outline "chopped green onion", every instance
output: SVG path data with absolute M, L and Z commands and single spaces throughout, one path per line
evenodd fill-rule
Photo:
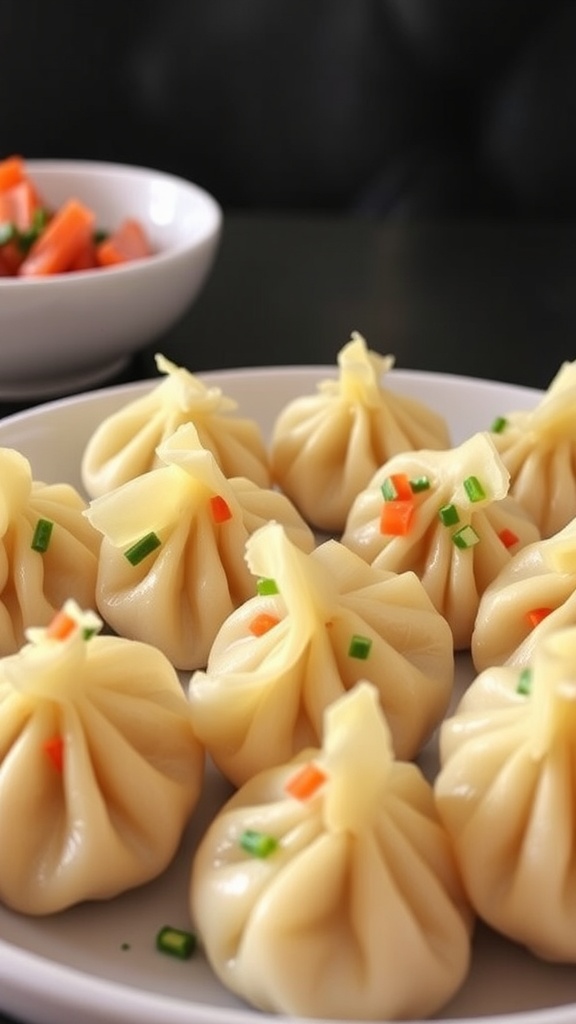
M 531 695 L 532 675 L 531 669 L 528 667 L 522 670 L 519 677 L 516 692 L 522 695 Z
M 47 211 L 43 208 L 39 208 L 34 211 L 31 225 L 28 229 L 17 232 L 17 241 L 19 249 L 23 252 L 26 253 L 44 230 L 48 221 L 48 216 Z
M 470 476 L 463 481 L 464 488 L 468 497 L 471 502 L 476 502 L 480 501 L 486 497 L 485 490 L 476 476 Z
M 362 660 L 366 660 L 369 656 L 372 645 L 372 640 L 368 637 L 356 634 L 352 636 L 348 651 L 348 656 Z
M 440 507 L 438 514 L 441 521 L 445 526 L 451 526 L 457 524 L 460 518 L 457 508 L 454 504 L 448 504 Z
M 508 425 L 508 422 L 506 418 L 502 416 L 497 416 L 494 420 L 490 428 L 492 432 L 497 433 L 502 433 Z
M 183 960 L 191 957 L 196 948 L 196 936 L 192 933 L 184 930 L 169 926 L 164 926 L 158 933 L 156 937 L 156 947 L 159 951 Z
M 31 544 L 32 549 L 40 553 L 45 553 L 49 545 L 54 524 L 52 521 L 40 517 L 37 523 L 34 532 Z
M 413 493 L 417 493 L 421 492 L 430 488 L 430 479 L 426 476 L 421 476 L 421 477 L 410 479 L 410 487 Z
M 257 584 L 257 593 L 260 595 L 270 595 L 278 593 L 278 587 L 275 580 L 271 578 L 265 578 L 263 577 L 258 579 Z
M 385 501 L 405 500 L 411 498 L 411 490 L 409 481 L 407 475 L 402 473 L 397 473 L 385 478 L 381 486 L 381 491 Z
M 466 525 L 454 533 L 452 536 L 453 543 L 460 549 L 469 549 L 479 542 L 480 537 L 471 525 Z
M 276 837 L 256 830 L 246 829 L 240 837 L 239 844 L 242 849 L 251 855 L 262 859 L 266 858 L 275 852 L 278 846 L 278 841 Z
M 161 541 L 155 532 L 150 532 L 125 551 L 125 556 L 133 566 L 137 565 L 153 551 L 161 545 Z

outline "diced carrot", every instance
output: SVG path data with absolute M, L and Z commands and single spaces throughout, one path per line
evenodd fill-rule
M 288 781 L 285 786 L 285 790 L 291 795 L 299 800 L 304 801 L 312 797 L 319 788 L 326 780 L 327 776 L 319 766 L 311 762 L 305 765 L 293 776 Z
M 30 181 L 24 179 L 9 188 L 0 191 L 0 223 L 11 223 L 20 231 L 26 231 L 32 227 L 35 211 L 39 209 L 40 205 L 36 190 Z
M 404 536 L 409 533 L 414 515 L 415 509 L 415 505 L 412 500 L 397 500 L 385 501 L 382 506 L 380 520 L 380 532 L 385 535 L 400 536 Z
M 80 252 L 84 249 L 94 230 L 95 213 L 77 199 L 70 199 L 55 213 L 45 229 L 31 247 L 19 271 L 21 276 L 41 276 L 67 271 Z
M 504 528 L 498 534 L 499 538 L 503 544 L 506 548 L 510 548 L 519 542 L 519 537 L 512 530 L 508 528 Z
M 26 179 L 26 174 L 24 161 L 22 157 L 18 155 L 13 155 L 0 160 L 0 192 L 12 187 L 22 181 Z
M 232 518 L 232 513 L 228 504 L 222 495 L 215 495 L 210 498 L 210 506 L 213 520 L 217 523 L 223 523 Z
M 59 610 L 54 616 L 47 627 L 46 636 L 51 639 L 64 640 L 74 631 L 77 626 L 76 622 L 72 617 L 62 610 Z
M 62 771 L 64 763 L 64 743 L 63 739 L 59 734 L 44 741 L 43 746 L 43 750 L 57 771 Z
M 411 500 L 413 496 L 413 492 L 410 483 L 408 475 L 404 473 L 396 473 L 386 478 L 382 486 L 383 493 L 386 500 Z
M 548 607 L 538 607 L 530 610 L 526 613 L 526 617 L 529 624 L 533 629 L 538 625 L 551 613 L 553 609 Z
M 96 249 L 97 261 L 100 266 L 110 266 L 142 258 L 152 254 L 152 250 L 146 234 L 141 224 L 135 219 L 127 218 L 105 239 L 98 244 Z
M 279 623 L 280 620 L 277 616 L 263 612 L 259 614 L 250 622 L 249 627 L 250 631 L 257 637 L 263 636 L 267 632 Z

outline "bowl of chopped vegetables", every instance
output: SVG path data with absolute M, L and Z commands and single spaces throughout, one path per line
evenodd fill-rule
M 17 155 L 0 158 L 0 397 L 18 399 L 51 396 L 90 387 L 119 373 L 136 351 L 162 337 L 177 322 L 197 297 L 213 264 L 221 234 L 222 211 L 216 199 L 195 184 L 162 171 L 97 161 L 27 160 Z

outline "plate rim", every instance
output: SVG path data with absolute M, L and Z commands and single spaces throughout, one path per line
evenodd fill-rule
M 170 1024 L 274 1024 L 286 1018 L 276 1014 L 262 1013 L 250 1007 L 218 1007 L 140 988 L 129 982 L 123 982 L 89 973 L 8 941 L 0 936 L 0 1009 L 20 1016 L 52 993 L 51 1005 L 58 1012 L 78 1012 L 86 1019 L 87 999 L 98 1003 L 93 1020 L 133 1024 L 137 1016 L 139 1024 L 155 1024 L 168 1011 Z M 96 404 L 110 398 L 127 399 L 143 395 L 162 380 L 162 375 L 100 387 L 87 391 L 48 400 L 0 418 L 0 445 L 6 445 L 3 435 L 24 422 L 33 422 L 51 413 L 85 404 Z M 511 382 L 446 372 L 394 367 L 386 375 L 387 380 L 424 385 L 430 381 L 451 387 L 465 384 L 477 390 L 509 389 L 534 401 L 545 392 L 541 389 Z M 287 374 L 319 379 L 338 376 L 337 364 L 311 363 L 237 367 L 190 372 L 204 382 L 216 385 L 224 378 L 258 378 Z M 576 1002 L 547 1008 L 492 1015 L 444 1018 L 436 1016 L 432 1019 L 460 1024 L 569 1024 L 576 1021 Z M 333 1020 L 302 1018 L 291 1018 L 303 1024 L 338 1024 Z M 412 1019 L 411 1024 L 429 1024 L 427 1019 Z M 54 1001 L 54 987 L 58 993 Z

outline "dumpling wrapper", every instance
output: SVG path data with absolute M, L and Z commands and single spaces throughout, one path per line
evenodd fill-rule
M 158 447 L 159 467 L 90 502 L 85 514 L 95 528 L 103 534 L 98 570 L 96 602 L 99 613 L 114 630 L 123 636 L 147 641 L 158 647 L 177 668 L 187 672 L 205 665 L 214 638 L 225 617 L 256 592 L 256 582 L 244 561 L 246 539 L 270 518 L 282 523 L 296 543 L 309 552 L 314 546 L 314 535 L 287 497 L 276 490 L 262 488 L 246 478 L 225 478 L 212 452 L 202 447 L 195 426 L 186 423 Z M 150 534 L 159 544 L 144 558 L 133 565 L 125 553 Z
M 445 419 L 422 402 L 383 386 L 381 380 L 394 366 L 394 358 L 369 351 L 363 337 L 354 331 L 351 340 L 338 354 L 339 378 L 320 381 L 316 394 L 299 397 L 288 404 L 278 415 L 274 426 L 270 448 L 271 465 L 274 478 L 311 524 L 323 531 L 341 533 L 353 499 L 367 484 L 380 465 L 397 452 L 425 447 L 444 448 L 449 444 L 449 432 Z
M 494 702 L 492 708 L 486 706 L 456 714 L 444 722 L 440 734 L 441 769 L 435 783 L 436 804 L 452 842 L 468 895 L 478 914 L 493 928 L 547 960 L 576 963 L 576 932 L 573 925 L 576 913 L 576 628 L 571 627 L 547 636 L 535 647 L 530 665 L 530 693 L 519 700 Z M 509 675 L 509 692 L 519 685 L 519 668 L 510 666 L 500 669 L 501 677 Z
M 389 732 L 374 686 L 363 681 L 327 708 L 322 744 L 289 763 L 260 773 L 237 791 L 216 816 L 199 845 L 193 861 L 190 890 L 191 913 L 212 968 L 226 986 L 258 1009 L 294 1016 L 361 1020 L 411 1018 L 434 1013 L 456 992 L 469 968 L 472 915 L 463 893 L 448 839 L 435 810 L 432 789 L 416 765 L 394 760 Z M 320 772 L 320 785 L 305 799 L 291 794 L 300 771 Z M 243 837 L 252 832 L 272 842 L 269 856 L 252 855 L 243 848 Z
M 185 368 L 177 366 L 161 355 L 156 355 L 157 369 L 166 376 L 145 395 L 129 402 L 117 412 L 105 419 L 92 434 L 85 448 L 81 463 L 82 480 L 89 497 L 98 497 L 160 465 L 156 449 L 184 423 L 194 423 L 203 446 L 212 452 L 225 475 L 245 477 L 264 487 L 270 486 L 271 479 L 266 446 L 257 421 L 237 415 L 238 402 L 223 394 L 220 387 L 205 384 Z
M 523 703 L 530 686 L 531 673 L 528 664 L 523 668 L 507 666 L 496 665 L 485 669 L 477 675 L 464 691 L 451 718 L 457 714 L 460 723 L 464 722 L 464 716 L 470 714 L 475 716 L 479 723 L 481 720 L 481 712 L 490 712 L 496 708 L 513 708 L 513 715 L 518 705 Z
M 16 653 L 24 641 L 26 628 L 35 625 L 46 625 L 67 598 L 74 597 L 82 606 L 93 607 L 95 602 L 98 556 L 101 538 L 82 515 L 87 503 L 72 486 L 66 483 L 46 484 L 33 479 L 30 462 L 19 452 L 10 448 L 0 448 L 0 656 Z M 41 553 L 32 546 L 37 525 L 41 519 L 53 524 L 47 549 Z
M 576 362 L 564 362 L 540 401 L 533 410 L 511 412 L 504 416 L 504 428 L 493 435 L 500 454 L 511 475 L 510 492 L 527 510 L 538 526 L 543 538 L 554 535 L 576 516 Z
M 194 672 L 188 686 L 197 733 L 223 774 L 238 785 L 262 769 L 290 759 L 302 749 L 320 743 L 325 708 L 363 677 L 375 684 L 390 725 L 396 755 L 407 759 L 416 755 L 446 712 L 453 691 L 454 661 L 451 631 L 413 573 L 396 574 L 374 569 L 334 540 L 326 541 L 310 554 L 297 549 L 279 524 L 264 525 L 247 541 L 246 558 L 253 576 L 272 581 L 279 593 L 262 594 L 249 600 L 228 617 L 215 638 L 205 671 Z
M 434 605 L 451 625 L 456 650 L 469 649 L 480 598 L 486 588 L 519 549 L 541 538 L 539 530 L 522 506 L 508 495 L 509 476 L 488 432 L 478 432 L 458 447 L 440 452 L 426 450 L 401 454 L 388 461 L 377 472 L 366 489 L 358 495 L 349 514 L 341 542 L 374 566 L 396 572 L 414 571 L 421 580 Z M 397 475 L 419 487 L 409 499 L 413 506 L 413 516 L 405 533 L 382 533 L 381 519 L 385 502 L 381 486 Z M 466 481 L 480 484 L 480 491 L 473 491 L 477 496 L 471 498 L 466 488 Z M 442 509 L 449 509 L 453 521 L 446 526 L 440 515 Z
M 554 536 L 537 541 L 521 549 L 498 574 L 481 597 L 471 643 L 471 653 L 476 670 L 480 671 L 492 665 L 509 664 L 520 668 L 531 660 L 535 646 L 545 636 L 565 626 L 576 625 L 576 518 Z
M 48 915 L 85 900 L 105 900 L 156 877 L 171 861 L 200 793 L 203 778 L 204 752 L 193 731 L 189 707 L 177 674 L 163 655 L 153 647 L 115 637 L 97 635 L 85 640 L 82 629 L 102 625 L 95 615 L 78 617 L 76 628 L 64 639 L 51 639 L 50 630 L 30 630 L 31 640 L 17 654 L 0 659 L 0 818 L 4 824 L 4 839 L 0 846 L 0 899 L 8 906 L 25 914 Z

